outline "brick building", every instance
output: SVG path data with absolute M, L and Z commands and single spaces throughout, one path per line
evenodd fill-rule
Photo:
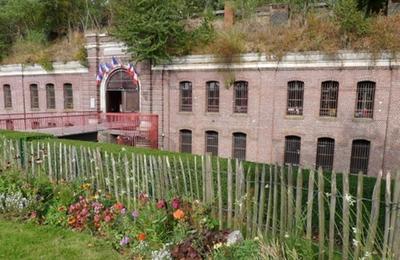
M 333 57 L 317 53 L 289 54 L 278 62 L 258 54 L 247 54 L 242 56 L 238 64 L 220 64 L 211 56 L 189 56 L 174 60 L 170 63 L 151 67 L 148 63 L 138 63 L 136 67 L 140 75 L 140 87 L 135 87 L 125 83 L 125 69 L 117 66 L 97 87 L 95 79 L 99 63 L 110 61 L 113 56 L 123 63 L 127 63 L 130 59 L 123 46 L 104 35 L 89 34 L 87 38 L 89 68 L 83 67 L 77 63 L 55 64 L 55 71 L 45 72 L 40 67 L 0 66 L 0 114 L 20 113 L 27 112 L 37 113 L 42 112 L 87 111 L 114 112 L 138 112 L 148 114 L 159 114 L 159 149 L 190 152 L 198 154 L 209 152 L 225 157 L 235 157 L 252 161 L 265 162 L 292 163 L 311 167 L 316 165 L 339 171 L 367 171 L 369 175 L 376 175 L 379 169 L 396 170 L 400 164 L 400 130 L 399 126 L 400 96 L 400 62 L 387 56 L 372 60 L 368 54 L 344 52 Z M 115 89 L 115 84 L 122 89 Z

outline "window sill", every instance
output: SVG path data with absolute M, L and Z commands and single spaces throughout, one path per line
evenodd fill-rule
M 353 118 L 353 120 L 351 121 L 355 122 L 366 123 L 370 123 L 374 121 L 374 119 L 372 118 Z
M 337 121 L 337 117 L 331 116 L 320 116 L 319 119 L 321 121 Z
M 7 111 L 12 111 L 14 109 L 11 107 L 5 107 L 4 110 Z
M 193 112 L 192 111 L 188 112 L 190 111 L 178 111 L 178 114 L 185 115 L 193 115 Z
M 221 114 L 218 112 L 205 112 L 205 115 L 210 116 L 217 116 Z
M 29 110 L 36 112 L 40 111 L 40 108 L 32 108 Z
M 247 113 L 232 113 L 231 115 L 235 117 L 247 117 L 250 115 Z
M 294 120 L 303 120 L 304 118 L 304 116 L 302 115 L 287 115 L 286 114 L 285 119 Z
M 73 109 L 64 109 L 64 112 L 72 112 L 76 111 L 72 108 Z

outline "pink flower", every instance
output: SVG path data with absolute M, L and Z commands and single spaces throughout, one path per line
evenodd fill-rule
M 148 194 L 142 192 L 142 193 L 139 194 L 139 201 L 144 204 L 146 204 L 149 200 L 149 198 Z
M 139 216 L 139 212 L 136 210 L 134 210 L 134 212 L 133 210 L 131 214 L 134 219 L 138 218 Z
M 162 199 L 163 200 L 159 200 L 156 205 L 157 208 L 160 209 L 166 208 L 166 201 Z
M 171 201 L 173 202 L 171 203 L 173 208 L 176 209 L 180 208 L 180 206 L 181 202 L 180 202 L 179 198 L 175 198 Z

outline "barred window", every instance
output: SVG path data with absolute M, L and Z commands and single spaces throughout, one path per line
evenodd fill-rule
M 244 133 L 236 132 L 238 133 L 233 133 L 232 157 L 236 159 L 243 160 L 247 159 L 246 158 L 246 134 Z
M 205 138 L 206 149 L 206 153 L 210 153 L 214 156 L 218 156 L 218 132 L 212 131 L 206 131 Z
M 301 137 L 295 136 L 286 136 L 285 139 L 285 143 L 284 162 L 286 164 L 295 165 L 299 165 L 300 163 L 300 159 L 301 141 Z
M 206 88 L 207 102 L 207 112 L 219 112 L 219 82 L 213 81 L 209 81 L 211 82 L 207 82 Z
M 191 130 L 183 129 L 181 130 L 180 131 L 180 152 L 191 153 L 192 151 L 192 132 Z
M 338 93 L 339 89 L 339 83 L 335 81 L 326 81 L 322 83 L 321 90 L 320 116 L 335 117 L 337 116 Z
M 73 89 L 71 84 L 67 83 L 65 84 L 64 85 L 64 109 L 73 109 Z
M 359 82 L 357 85 L 357 96 L 355 112 L 355 118 L 373 118 L 374 103 L 375 91 L 375 82 L 367 81 L 362 81 L 364 82 Z
M 292 81 L 288 83 L 287 102 L 287 115 L 303 115 L 303 109 L 304 89 L 304 83 L 301 81 Z
M 248 107 L 248 82 L 244 81 L 238 81 L 234 83 L 234 113 L 247 113 Z
M 39 97 L 38 88 L 37 84 L 31 84 L 30 87 L 30 94 L 31 108 L 34 109 L 38 109 L 39 107 Z
M 187 112 L 192 112 L 192 83 L 187 81 L 183 82 L 180 82 L 180 111 Z
M 353 140 L 352 145 L 351 157 L 350 170 L 351 173 L 357 173 L 361 171 L 365 174 L 367 174 L 368 170 L 369 159 L 370 147 L 370 141 L 359 139 L 361 140 Z
M 55 92 L 54 85 L 52 84 L 47 84 L 46 87 L 46 93 L 47 109 L 54 109 L 56 108 L 55 101 Z
M 334 155 L 335 144 L 335 140 L 331 138 L 319 138 L 317 142 L 316 166 L 317 170 L 320 166 L 323 170 L 331 171 L 333 169 Z
M 10 85 L 7 84 L 3 86 L 4 102 L 4 107 L 7 108 L 12 108 L 12 100 L 11 89 Z

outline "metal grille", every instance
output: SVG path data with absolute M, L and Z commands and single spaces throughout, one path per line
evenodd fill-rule
M 54 85 L 52 84 L 47 84 L 46 87 L 46 93 L 47 109 L 54 109 L 56 108 L 55 99 L 55 92 Z
M 285 145 L 284 162 L 285 164 L 298 165 L 300 164 L 300 160 L 301 142 L 301 138 L 297 136 L 286 136 L 285 139 Z
M 368 172 L 369 157 L 370 149 L 370 141 L 364 140 L 354 140 L 352 144 L 351 159 L 350 168 L 350 172 L 353 173 L 363 172 L 365 174 L 369 173 Z
M 327 81 L 322 83 L 321 90 L 320 116 L 335 117 L 337 116 L 338 93 L 339 89 L 339 83 L 335 81 Z
M 133 80 L 133 76 L 130 74 L 125 70 L 121 69 L 111 74 L 109 79 L 107 82 L 107 90 L 111 90 L 114 91 L 118 90 L 133 91 L 138 91 L 138 86 L 134 83 L 137 82 Z
M 180 130 L 180 152 L 192 153 L 192 131 L 190 130 L 182 129 L 184 130 Z
M 248 82 L 244 81 L 239 81 L 234 83 L 234 113 L 247 113 L 248 107 Z
M 316 162 L 316 166 L 317 170 L 320 166 L 323 170 L 331 171 L 333 169 L 334 155 L 335 144 L 335 140 L 330 138 L 319 138 L 318 140 L 317 147 Z
M 190 82 L 181 82 L 180 85 L 180 111 L 187 112 L 191 112 L 192 110 L 192 83 Z
M 3 86 L 4 100 L 4 107 L 7 108 L 12 108 L 12 100 L 11 89 L 10 84 L 9 86 L 8 84 Z
M 206 131 L 205 139 L 206 145 L 206 153 L 210 153 L 214 156 L 218 156 L 218 133 L 214 131 Z
M 39 107 L 39 103 L 38 86 L 35 84 L 31 84 L 30 87 L 30 92 L 31 108 L 34 109 L 38 109 Z
M 66 84 L 64 84 L 64 109 L 73 109 L 73 92 L 72 85 L 68 83 Z
M 374 103 L 375 89 L 375 82 L 365 81 L 363 82 L 359 82 L 357 86 L 357 96 L 355 112 L 355 118 L 373 118 Z
M 207 112 L 219 112 L 219 83 L 215 81 L 210 81 L 212 82 L 207 82 L 206 93 L 207 91 Z
M 303 109 L 304 89 L 304 83 L 300 81 L 292 81 L 288 83 L 287 104 L 287 115 L 303 115 Z
M 247 159 L 246 158 L 246 134 L 242 133 L 233 133 L 232 157 L 236 159 L 243 160 Z

